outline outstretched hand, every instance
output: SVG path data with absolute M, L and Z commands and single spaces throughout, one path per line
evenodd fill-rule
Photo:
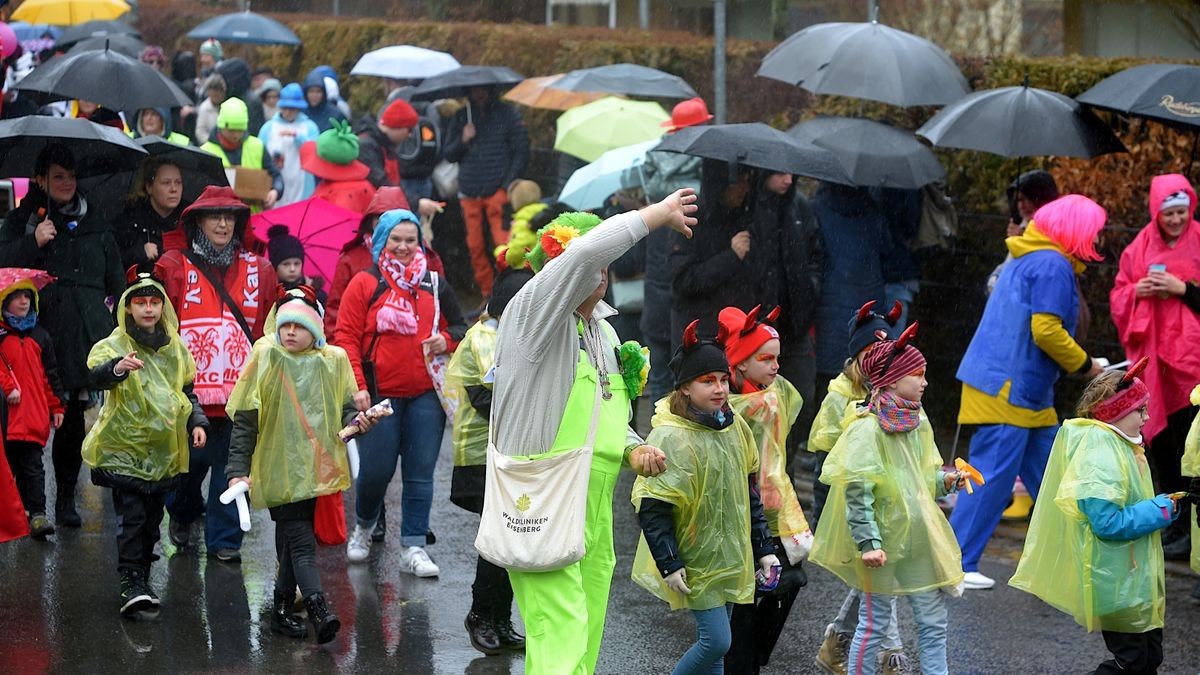
M 638 210 L 650 231 L 666 226 L 690 239 L 692 235 L 692 227 L 697 224 L 696 214 L 698 209 L 696 192 L 690 188 L 683 188 L 676 191 L 661 201 Z

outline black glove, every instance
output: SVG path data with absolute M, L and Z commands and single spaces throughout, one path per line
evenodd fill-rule
M 1189 484 L 1187 497 L 1182 500 L 1195 506 L 1200 504 L 1200 477 L 1192 477 Z

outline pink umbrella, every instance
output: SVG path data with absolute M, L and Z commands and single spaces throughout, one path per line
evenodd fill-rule
M 8 289 L 14 285 L 24 281 L 29 282 L 36 290 L 40 290 L 54 281 L 55 277 L 42 270 L 27 268 L 8 267 L 0 269 L 0 290 Z
M 255 235 L 263 242 L 268 241 L 267 230 L 274 225 L 286 225 L 292 235 L 296 236 L 304 246 L 306 258 L 304 272 L 306 276 L 325 278 L 326 288 L 330 287 L 338 257 L 343 246 L 357 231 L 362 215 L 335 205 L 318 197 L 313 197 L 302 201 L 256 214 L 251 217 L 250 223 Z

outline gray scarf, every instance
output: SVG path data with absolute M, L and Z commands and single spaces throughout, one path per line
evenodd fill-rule
M 224 248 L 219 249 L 201 232 L 197 232 L 192 241 L 192 250 L 203 260 L 215 266 L 222 268 L 227 268 L 233 263 L 234 257 L 241 244 L 236 234 Z

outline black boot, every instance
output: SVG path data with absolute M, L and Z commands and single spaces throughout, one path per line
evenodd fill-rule
M 323 592 L 315 592 L 304 599 L 309 621 L 313 628 L 318 643 L 322 644 L 327 643 L 334 639 L 340 627 L 340 619 L 330 610 Z
M 517 651 L 524 651 L 526 641 L 524 636 L 516 632 L 512 624 L 510 616 L 496 616 L 493 621 L 492 624 L 500 641 L 501 646 L 506 650 Z
M 302 639 L 307 637 L 308 632 L 304 622 L 293 613 L 294 598 L 292 594 L 275 590 L 270 625 L 272 631 L 289 637 Z
M 471 610 L 463 621 L 473 648 L 486 655 L 499 655 L 502 651 L 502 645 L 495 628 L 490 621 Z
M 70 485 L 59 485 L 56 500 L 55 521 L 58 526 L 80 527 L 82 523 L 81 518 L 76 509 L 75 502 L 75 484 Z

